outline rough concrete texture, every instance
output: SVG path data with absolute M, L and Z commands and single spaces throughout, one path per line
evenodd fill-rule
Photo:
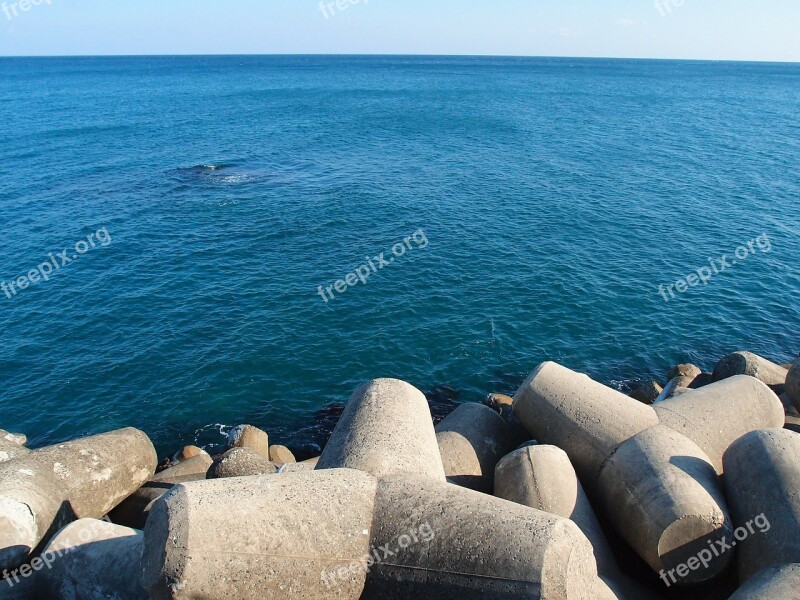
M 213 463 L 213 458 L 204 452 L 185 460 L 153 476 L 150 481 L 163 482 L 173 482 L 182 477 L 197 475 L 205 475 L 209 468 Z
M 538 367 L 520 387 L 514 398 L 514 411 L 522 423 L 535 439 L 542 443 L 555 445 L 566 451 L 582 483 L 593 490 L 601 465 L 618 445 L 640 432 L 659 423 L 654 409 L 580 374 L 552 362 L 545 362 Z
M 190 446 L 185 446 L 176 458 L 179 462 L 183 461 L 188 460 L 197 456 L 202 455 L 207 455 L 206 451 L 199 447 L 194 445 L 188 445 Z
M 249 448 L 239 447 L 231 449 L 214 461 L 208 470 L 207 479 L 215 479 L 273 474 L 277 472 L 276 466 L 257 452 Z
M 740 580 L 744 581 L 763 569 L 787 563 L 800 563 L 800 454 L 800 434 L 784 429 L 770 429 L 751 432 L 738 440 L 730 447 L 724 458 L 726 490 L 735 526 L 747 530 L 747 537 L 737 543 L 737 566 Z M 750 533 L 747 522 L 754 531 Z
M 630 397 L 645 404 L 652 405 L 654 402 L 660 395 L 663 391 L 662 385 L 655 381 L 649 381 L 639 387 L 630 394 Z
M 722 358 L 715 367 L 713 375 L 717 381 L 737 375 L 746 375 L 756 378 L 769 386 L 778 393 L 783 393 L 788 373 L 785 368 L 753 353 L 744 351 L 739 351 Z
M 274 445 L 269 447 L 270 461 L 277 465 L 282 465 L 297 462 L 295 457 L 291 451 L 287 447 L 280 445 Z
M 288 473 L 314 470 L 319 460 L 319 456 L 299 463 L 287 463 L 281 466 L 278 472 L 281 473 Z
M 664 426 L 658 426 L 640 433 L 620 446 L 603 467 L 599 480 L 600 494 L 608 517 L 625 540 L 655 571 L 674 572 L 674 583 L 699 583 L 709 580 L 723 571 L 733 557 L 733 553 L 725 553 L 718 557 L 710 551 L 704 565 L 682 570 L 676 568 L 709 548 L 709 542 L 731 536 L 732 527 L 725 504 L 723 491 L 716 472 L 705 453 L 691 440 Z
M 91 519 L 80 519 L 63 528 L 51 541 L 40 558 L 51 566 L 42 571 L 42 595 L 54 600 L 149 600 L 140 582 L 142 549 L 144 540 L 142 532 L 102 521 Z
M 13 443 L 19 446 L 23 446 L 27 445 L 27 438 L 24 434 L 18 433 L 12 433 L 2 429 L 0 429 L 0 441 L 4 441 Z
M 599 574 L 614 578 L 620 575 L 618 565 L 590 503 L 565 452 L 556 446 L 540 445 L 517 450 L 506 456 L 498 463 L 495 473 L 494 495 L 501 498 L 571 520 L 577 525 L 592 545 Z
M 367 575 L 362 568 L 350 573 L 352 563 L 361 563 L 370 552 L 370 530 L 375 504 L 377 480 L 365 473 L 346 468 L 281 475 L 205 481 L 179 485 L 155 503 L 145 530 L 145 547 L 142 563 L 144 585 L 153 600 L 212 598 L 216 600 L 293 600 L 359 599 Z M 336 573 L 340 568 L 348 571 L 345 578 L 330 576 L 326 585 L 323 574 Z
M 683 364 L 678 364 L 670 369 L 667 375 L 667 380 L 669 381 L 678 377 L 684 377 L 693 380 L 702 374 L 702 370 L 696 365 L 689 363 L 685 363 Z
M 670 380 L 659 395 L 654 401 L 653 404 L 658 404 L 668 399 L 691 391 L 689 387 L 695 379 L 692 377 L 679 376 Z
M 351 397 L 320 458 L 317 469 L 342 468 L 358 469 L 378 477 L 400 473 L 413 473 L 424 474 L 434 479 L 445 481 L 445 475 L 430 411 L 426 398 L 421 392 L 409 384 L 395 379 L 376 379 L 358 388 Z
M 788 372 L 785 386 L 785 390 L 787 395 L 793 404 L 796 410 L 800 412 L 800 360 L 799 358 Z
M 697 444 L 710 458 L 718 473 L 722 473 L 722 455 L 734 441 L 750 431 L 762 428 L 782 427 L 786 419 L 781 402 L 768 386 L 753 377 L 738 375 L 691 392 L 670 399 L 656 405 L 655 409 L 661 423 L 686 436 Z
M 745 583 L 729 600 L 795 600 L 800 599 L 800 564 L 788 564 L 763 570 L 756 574 Z
M 266 432 L 251 425 L 239 425 L 231 430 L 228 435 L 228 448 L 247 448 L 254 451 L 259 454 L 265 459 L 269 460 L 269 438 Z
M 65 491 L 52 472 L 52 468 L 41 466 L 28 457 L 0 464 L 0 570 L 12 569 L 21 565 L 48 534 L 55 533 L 51 530 L 60 526 L 69 517 L 63 508 L 66 503 Z
M 153 476 L 157 463 L 156 452 L 148 436 L 142 431 L 132 428 L 126 428 L 35 450 L 29 457 L 33 462 L 50 468 L 65 490 L 68 501 L 77 518 L 101 518 Z
M 5 525 L 0 531 L 0 565 L 18 566 L 18 559 L 31 551 L 31 543 L 37 544 L 66 520 L 85 517 L 98 518 L 103 516 L 136 490 L 153 475 L 157 461 L 155 450 L 148 437 L 139 430 L 128 428 L 35 450 L 26 456 L 5 464 L 10 469 L 0 472 L 0 522 Z
M 371 567 L 363 599 L 472 600 L 491 598 L 518 599 L 592 599 L 597 576 L 591 545 L 574 523 L 565 519 L 464 488 L 422 476 L 392 476 L 379 481 L 373 524 L 371 544 L 373 548 L 386 548 L 394 554 Z
M 459 406 L 435 428 L 437 441 L 447 480 L 454 484 L 491 494 L 493 489 L 495 468 L 499 460 L 514 447 L 515 438 L 509 426 L 497 412 L 485 405 L 473 403 L 467 403 Z
M 0 463 L 7 462 L 28 454 L 32 451 L 29 449 L 12 441 L 7 440 L 0 436 Z
M 202 453 L 184 461 L 156 475 L 109 513 L 110 519 L 116 524 L 137 529 L 143 529 L 153 503 L 172 488 L 176 484 L 205 479 L 207 472 L 213 461 L 207 453 Z

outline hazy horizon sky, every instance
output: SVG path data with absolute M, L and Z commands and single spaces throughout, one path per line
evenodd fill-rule
M 240 0 L 233 6 L 208 0 L 173 0 L 167 3 L 145 0 L 127 3 L 117 0 L 0 0 L 0 56 L 183 54 L 433 54 L 656 58 L 773 61 L 800 62 L 800 2 L 785 0 L 730 0 L 723 6 L 712 6 L 705 0 L 612 0 L 591 3 L 575 0 L 496 0 L 488 3 L 471 0 L 341 0 L 337 2 L 313 0 Z

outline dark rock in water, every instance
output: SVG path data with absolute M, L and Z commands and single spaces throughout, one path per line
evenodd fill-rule
M 691 384 L 689 388 L 696 389 L 712 384 L 716 381 L 712 373 L 701 372 L 698 376 L 697 375 Z
M 645 404 L 652 405 L 663 391 L 663 387 L 656 381 L 649 381 L 635 390 L 630 396 L 635 399 Z

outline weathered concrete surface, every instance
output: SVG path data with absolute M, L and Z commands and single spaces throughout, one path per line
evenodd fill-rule
M 285 464 L 293 463 L 297 462 L 294 455 L 287 447 L 280 445 L 274 445 L 269 447 L 270 461 L 277 466 L 281 466 Z
M 27 436 L 23 434 L 19 433 L 12 433 L 2 429 L 0 429 L 0 441 L 4 441 L 12 443 L 19 446 L 27 446 Z
M 706 564 L 680 571 L 676 569 L 710 547 L 708 543 L 730 535 L 732 530 L 721 486 L 714 468 L 705 454 L 694 442 L 664 426 L 657 426 L 635 436 L 620 446 L 603 467 L 599 480 L 600 493 L 607 516 L 630 546 L 657 572 L 663 571 L 670 575 L 673 583 L 699 583 L 709 580 L 724 570 L 733 557 L 732 552 L 716 557 L 709 550 Z
M 185 461 L 200 455 L 209 455 L 206 451 L 199 447 L 194 445 L 187 445 L 180 451 L 176 457 L 177 461 L 180 462 Z
M 0 463 L 4 463 L 28 454 L 32 451 L 26 447 L 0 437 Z
M 694 380 L 702 374 L 702 370 L 696 365 L 689 363 L 682 363 L 684 364 L 679 364 L 671 368 L 667 375 L 667 382 L 678 377 L 683 377 Z
M 116 524 L 136 529 L 143 529 L 153 503 L 172 488 L 174 484 L 206 479 L 206 474 L 213 461 L 206 452 L 185 460 L 170 468 L 157 474 L 140 488 L 109 513 L 110 519 Z
M 726 490 L 735 526 L 747 529 L 747 537 L 737 542 L 737 566 L 740 580 L 744 581 L 763 569 L 787 563 L 800 563 L 800 453 L 800 434 L 783 429 L 770 429 L 751 432 L 735 442 L 726 453 L 724 458 Z
M 784 412 L 781 402 L 768 386 L 753 377 L 738 375 L 665 401 L 655 406 L 660 422 L 694 441 L 710 458 L 718 473 L 722 473 L 722 455 L 734 441 L 750 431 L 762 428 L 782 427 L 785 420 Z
M 696 378 L 692 377 L 679 376 L 670 380 L 659 395 L 654 401 L 653 404 L 658 404 L 668 399 L 691 391 L 690 386 Z
M 132 428 L 126 428 L 35 450 L 27 459 L 50 468 L 65 489 L 69 503 L 77 518 L 101 518 L 153 476 L 157 463 L 156 452 L 148 436 L 142 431 Z
M 753 353 L 744 351 L 739 351 L 725 357 L 718 362 L 713 373 L 714 377 L 717 381 L 738 375 L 746 375 L 756 378 L 772 388 L 778 394 L 783 393 L 788 373 L 785 368 Z
M 59 526 L 66 517 L 62 508 L 66 500 L 65 492 L 50 469 L 24 459 L 0 464 L 0 570 L 12 569 L 21 565 L 45 537 L 54 525 Z
M 358 599 L 363 591 L 366 574 L 362 569 L 341 580 L 328 578 L 330 585 L 326 585 L 323 575 L 362 561 L 370 552 L 370 528 L 374 510 L 377 482 L 372 476 L 359 471 L 342 469 L 286 474 L 278 477 L 266 476 L 204 481 L 179 485 L 155 503 L 146 527 L 142 582 L 153 600 L 171 599 L 258 600 L 294 600 Z
M 319 456 L 299 463 L 288 463 L 281 466 L 278 472 L 282 474 L 287 473 L 309 471 L 314 470 L 319 460 Z
M 499 460 L 514 447 L 515 438 L 510 427 L 497 412 L 487 406 L 474 403 L 467 403 L 459 406 L 435 428 L 437 441 L 447 480 L 454 484 L 491 494 L 493 489 L 495 468 Z
M 254 451 L 267 460 L 270 460 L 269 449 L 269 438 L 266 432 L 251 425 L 239 425 L 231 430 L 228 435 L 228 448 L 247 448 Z
M 421 392 L 409 384 L 395 379 L 376 379 L 358 388 L 351 397 L 346 408 L 320 458 L 317 469 L 344 468 L 358 469 L 378 477 L 401 473 L 424 474 L 434 479 L 445 481 L 445 475 L 430 411 L 426 398 Z
M 373 548 L 387 547 L 393 554 L 382 562 L 375 561 L 368 578 L 364 599 L 398 600 L 476 600 L 489 598 L 518 599 L 592 599 L 597 577 L 595 562 L 590 544 L 574 523 L 565 519 L 464 488 L 422 476 L 393 476 L 380 480 L 373 522 L 371 544 Z M 409 543 L 403 547 L 403 535 Z
M 139 430 L 128 428 L 43 448 L 0 466 L 0 564 L 0 568 L 14 568 L 40 542 L 69 519 L 86 517 L 99 518 L 106 514 L 153 476 L 157 460 L 155 451 L 148 437 Z
M 239 447 L 231 449 L 214 461 L 208 470 L 207 479 L 215 479 L 273 474 L 277 472 L 277 468 L 274 464 L 252 449 L 243 447 Z
M 800 564 L 788 564 L 766 569 L 757 573 L 746 582 L 729 600 L 796 600 L 800 598 Z
M 616 391 L 553 362 L 545 362 L 538 367 L 521 386 L 514 397 L 514 410 L 520 420 L 536 440 L 542 443 L 555 445 L 566 451 L 582 483 L 589 489 L 593 489 L 602 464 L 618 445 L 640 432 L 659 423 L 654 409 Z
M 618 565 L 590 503 L 565 452 L 556 446 L 540 445 L 516 450 L 502 459 L 496 467 L 494 496 L 572 520 L 592 544 L 599 574 L 614 578 L 620 575 Z
M 51 566 L 42 570 L 42 594 L 53 600 L 149 600 L 140 582 L 142 549 L 144 540 L 142 532 L 102 521 L 91 519 L 82 519 L 72 523 L 60 531 L 49 543 L 40 559 Z

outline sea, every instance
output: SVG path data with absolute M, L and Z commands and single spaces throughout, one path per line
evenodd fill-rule
M 461 402 L 480 402 L 491 392 L 511 394 L 540 362 L 551 359 L 626 392 L 644 380 L 663 380 L 672 364 L 692 361 L 708 371 L 722 355 L 744 348 L 783 363 L 800 352 L 800 64 L 550 58 L 398 56 L 185 56 L 179 57 L 0 58 L 0 429 L 25 432 L 34 447 L 127 426 L 146 430 L 163 457 L 191 443 L 218 450 L 232 425 L 253 423 L 301 456 L 316 455 L 356 386 L 377 377 L 403 378 L 427 394 L 437 419 Z

